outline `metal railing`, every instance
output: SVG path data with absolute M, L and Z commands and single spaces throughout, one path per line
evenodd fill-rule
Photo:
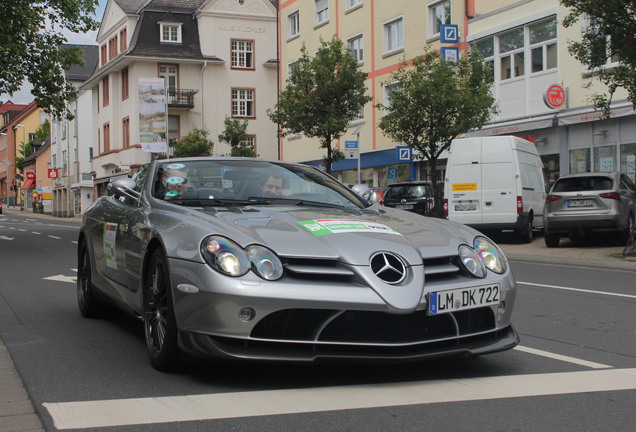
M 167 94 L 168 106 L 175 108 L 186 108 L 190 109 L 194 108 L 194 95 L 198 93 L 198 90 L 188 89 L 168 89 Z

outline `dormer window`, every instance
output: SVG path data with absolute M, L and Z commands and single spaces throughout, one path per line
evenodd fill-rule
M 161 22 L 160 25 L 160 32 L 161 42 L 170 43 L 182 43 L 181 23 L 177 23 Z

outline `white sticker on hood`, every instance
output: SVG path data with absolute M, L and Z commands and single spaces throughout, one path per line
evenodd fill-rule
M 317 220 L 301 221 L 297 223 L 317 237 L 328 234 L 349 233 L 381 233 L 401 235 L 399 232 L 383 224 L 371 222 L 350 220 L 334 219 L 325 219 L 321 220 Z

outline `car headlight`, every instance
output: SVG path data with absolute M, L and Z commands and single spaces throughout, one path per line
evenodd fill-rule
M 279 258 L 270 250 L 262 246 L 253 245 L 246 248 L 246 253 L 251 265 L 252 270 L 260 277 L 266 280 L 276 280 L 283 276 L 283 266 Z
M 479 236 L 474 239 L 474 248 L 484 266 L 488 269 L 496 273 L 501 274 L 506 271 L 506 261 L 503 252 L 491 241 L 484 237 Z
M 201 253 L 206 262 L 216 270 L 229 276 L 241 276 L 248 272 L 250 268 L 250 264 L 245 252 L 240 246 L 226 238 L 218 236 L 210 236 L 203 240 L 201 247 Z
M 486 276 L 486 267 L 477 253 L 473 248 L 467 245 L 459 245 L 458 251 L 461 262 L 466 270 L 471 274 L 476 277 L 482 278 Z

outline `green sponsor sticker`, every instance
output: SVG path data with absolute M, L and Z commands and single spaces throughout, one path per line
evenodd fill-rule
M 318 237 L 328 234 L 351 233 L 381 233 L 401 235 L 399 232 L 385 225 L 378 223 L 359 221 L 332 219 L 325 220 L 318 220 L 300 221 L 297 223 L 315 236 Z

